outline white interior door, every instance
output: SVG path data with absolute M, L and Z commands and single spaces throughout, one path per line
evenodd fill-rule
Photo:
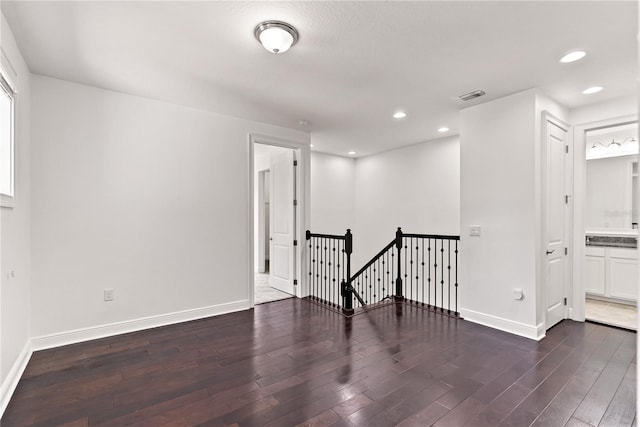
M 568 144 L 567 131 L 551 121 L 547 120 L 546 125 L 546 134 L 544 140 L 545 165 L 544 178 L 544 210 L 543 227 L 544 239 L 543 243 L 545 270 L 545 288 L 546 328 L 548 329 L 560 321 L 567 317 L 566 302 L 567 290 L 567 263 L 568 257 L 565 251 L 568 247 L 567 228 L 566 224 L 569 210 L 567 186 L 568 182 Z
M 270 160 L 270 205 L 271 209 L 270 220 L 270 273 L 269 280 L 270 286 L 290 294 L 294 295 L 294 245 L 295 233 L 294 188 L 295 184 L 294 165 L 294 155 L 293 150 L 288 150 L 272 154 Z

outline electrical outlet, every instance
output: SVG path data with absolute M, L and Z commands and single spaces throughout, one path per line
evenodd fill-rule
M 469 228 L 469 235 L 472 236 L 481 236 L 481 227 L 477 225 L 471 225 Z
M 104 301 L 106 302 L 115 300 L 114 299 L 114 289 L 104 289 Z

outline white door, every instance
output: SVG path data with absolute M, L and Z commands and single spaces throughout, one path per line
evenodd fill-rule
M 544 162 L 543 180 L 544 184 L 543 241 L 545 272 L 544 280 L 546 284 L 545 289 L 546 328 L 548 329 L 560 321 L 567 317 L 566 303 L 567 291 L 567 259 L 566 248 L 568 248 L 567 228 L 568 208 L 568 164 L 569 160 L 567 130 L 546 119 L 546 133 L 544 137 Z
M 294 295 L 294 245 L 295 233 L 294 188 L 295 184 L 294 163 L 294 156 L 293 149 L 271 154 L 270 165 L 270 204 L 271 208 L 270 221 L 270 275 L 269 280 L 270 286 L 290 294 Z

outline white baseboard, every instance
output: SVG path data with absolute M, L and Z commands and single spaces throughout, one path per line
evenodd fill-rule
M 0 417 L 2 417 L 17 386 L 19 381 L 25 370 L 33 352 L 30 340 L 29 339 L 13 365 L 6 378 L 2 383 L 0 387 Z
M 31 347 L 33 351 L 37 351 L 121 334 L 183 322 L 249 309 L 250 305 L 248 300 L 242 300 L 228 303 L 164 314 L 113 323 L 40 336 L 32 338 Z
M 461 308 L 460 311 L 460 316 L 465 320 L 493 328 L 538 341 L 544 337 L 546 332 L 542 323 L 535 326 L 519 322 L 488 314 Z

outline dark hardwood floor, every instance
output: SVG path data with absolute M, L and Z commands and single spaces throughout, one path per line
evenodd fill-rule
M 635 426 L 636 376 L 636 334 L 595 324 L 565 321 L 550 330 L 544 340 L 536 342 L 406 305 L 384 307 L 349 320 L 306 301 L 290 299 L 258 306 L 252 310 L 68 346 L 35 353 L 1 421 L 2 426 L 122 426 L 129 425 L 162 426 L 206 425 L 211 426 L 394 426 L 527 426 Z

